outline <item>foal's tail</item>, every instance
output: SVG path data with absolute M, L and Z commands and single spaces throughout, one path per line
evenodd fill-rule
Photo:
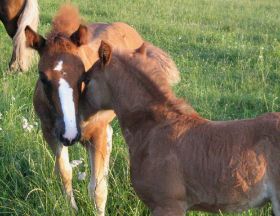
M 162 68 L 162 70 L 165 74 L 166 73 L 167 80 L 170 85 L 174 85 L 180 82 L 180 74 L 176 66 L 176 65 L 170 56 L 160 48 L 156 47 L 150 43 L 146 42 L 145 42 L 147 49 L 147 55 L 152 58 L 155 58 L 159 63 Z
M 10 68 L 13 69 L 19 69 L 23 71 L 27 70 L 31 62 L 32 58 L 32 50 L 26 46 L 26 40 L 24 30 L 27 25 L 29 25 L 33 30 L 37 31 L 39 20 L 39 9 L 37 0 L 27 0 L 25 4 L 24 8 L 18 20 L 17 25 L 17 31 L 14 37 L 13 38 L 13 54 L 12 58 L 10 62 Z

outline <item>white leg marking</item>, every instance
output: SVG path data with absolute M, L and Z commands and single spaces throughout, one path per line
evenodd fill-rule
M 56 66 L 55 66 L 53 70 L 57 71 L 61 71 L 63 67 L 63 62 L 61 59 Z
M 113 131 L 112 127 L 108 124 L 106 131 L 107 133 L 107 152 L 105 160 L 105 175 L 107 176 L 109 172 L 109 162 L 110 156 L 112 149 L 112 141 Z
M 73 98 L 73 90 L 69 85 L 65 79 L 61 78 L 59 81 L 59 96 L 62 109 L 65 126 L 65 132 L 62 136 L 70 141 L 72 141 L 77 136 L 78 130 L 77 132 L 76 121 L 75 108 Z
M 90 196 L 91 199 L 94 200 L 94 193 L 96 185 L 95 172 L 94 159 L 92 153 L 93 155 L 92 149 L 90 148 L 88 148 L 89 156 L 90 163 L 91 169 L 91 174 L 90 183 L 88 185 L 88 192 Z
M 100 216 L 104 216 L 105 214 L 106 201 L 107 201 L 108 188 L 107 177 L 109 169 L 109 163 L 110 155 L 112 147 L 112 137 L 113 131 L 110 125 L 108 125 L 107 130 L 107 137 L 106 135 L 107 141 L 107 151 L 104 163 L 104 168 L 103 173 L 99 176 L 99 180 L 98 178 L 95 174 L 96 170 L 95 171 L 94 158 L 94 153 L 91 148 L 88 148 L 89 156 L 91 167 L 91 177 L 90 182 L 88 186 L 88 193 L 89 193 L 92 200 L 95 201 L 94 203 L 97 210 L 97 215 Z
M 57 151 L 57 155 L 63 163 L 64 167 L 63 165 L 64 170 L 68 172 L 71 171 L 72 173 L 72 168 L 70 163 L 69 160 L 68 147 L 64 146 L 63 144 L 59 144 L 59 147 Z
M 62 180 L 65 192 L 70 201 L 72 208 L 73 208 L 77 211 L 78 209 L 74 198 L 72 186 L 72 168 L 70 163 L 69 160 L 68 148 L 61 144 L 59 144 L 59 147 L 56 154 L 56 165 L 59 170 Z
M 110 151 L 111 153 L 112 143 L 113 130 L 111 126 L 111 125 L 108 124 L 106 131 L 107 133 L 107 145 L 109 149 L 109 153 Z
M 104 171 L 103 176 L 99 176 L 102 177 L 98 180 L 95 191 L 95 200 L 97 208 L 98 216 L 104 216 L 105 214 L 105 209 L 107 200 L 108 190 L 108 181 L 107 177 L 109 172 L 109 162 L 112 146 L 112 139 L 113 131 L 111 126 L 109 125 L 108 125 L 106 130 L 107 136 L 106 134 L 107 144 L 107 150 L 104 161 Z

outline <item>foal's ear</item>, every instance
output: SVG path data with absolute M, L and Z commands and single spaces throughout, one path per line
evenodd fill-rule
M 112 49 L 110 45 L 102 40 L 98 51 L 99 57 L 102 64 L 102 65 L 106 66 L 105 65 L 109 64 L 109 63 L 111 59 L 112 53 Z
M 135 50 L 135 52 L 143 55 L 146 55 L 146 45 L 144 42 L 139 48 Z
M 80 25 L 76 32 L 73 33 L 70 37 L 71 41 L 78 46 L 80 46 L 88 43 L 88 30 L 87 26 L 83 25 Z
M 36 50 L 39 52 L 40 52 L 45 45 L 46 41 L 45 38 L 38 34 L 34 31 L 32 30 L 30 26 L 26 26 L 25 30 L 26 42 L 27 46 Z

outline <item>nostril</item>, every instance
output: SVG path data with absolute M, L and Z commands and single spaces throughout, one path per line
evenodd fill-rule
M 68 146 L 70 146 L 74 144 L 78 141 L 80 140 L 80 134 L 76 134 L 78 135 L 73 139 L 68 139 L 63 136 L 63 134 L 60 134 L 59 139 L 61 143 L 62 141 L 63 145 Z
M 80 140 L 81 134 L 79 125 L 75 122 L 75 126 L 72 124 L 65 124 L 65 122 L 63 118 L 57 118 L 56 123 L 56 133 L 57 137 L 65 146 L 69 146 Z M 75 118 L 78 119 L 78 117 Z
M 80 133 L 78 133 L 76 137 L 72 140 L 70 141 L 71 145 L 72 145 L 80 140 Z

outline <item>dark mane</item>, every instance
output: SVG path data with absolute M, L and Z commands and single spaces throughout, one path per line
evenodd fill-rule
M 179 114 L 197 114 L 195 110 L 187 103 L 184 100 L 176 98 L 169 84 L 165 74 L 162 72 L 161 67 L 157 60 L 153 58 L 152 51 L 153 53 L 153 46 L 147 46 L 145 54 L 138 53 L 136 52 L 131 55 L 120 51 L 115 52 L 115 57 L 123 64 L 128 66 L 126 67 L 129 73 L 132 74 L 153 97 L 155 100 L 154 106 L 158 107 L 158 105 L 163 103 L 168 110 L 171 110 Z

